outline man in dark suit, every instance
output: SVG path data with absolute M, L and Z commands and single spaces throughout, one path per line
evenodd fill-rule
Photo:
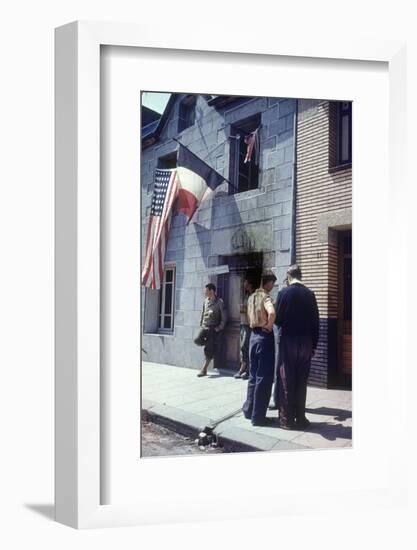
M 282 429 L 305 429 L 310 423 L 305 415 L 305 410 L 307 387 L 307 382 L 310 370 L 311 360 L 315 353 L 317 347 L 319 335 L 319 314 L 315 294 L 301 282 L 301 271 L 298 265 L 294 264 L 287 270 L 288 285 L 279 292 L 276 302 L 276 323 L 280 332 L 278 365 L 277 370 L 279 421 Z

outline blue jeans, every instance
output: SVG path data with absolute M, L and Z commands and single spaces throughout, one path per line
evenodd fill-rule
M 274 332 L 267 333 L 261 329 L 254 328 L 251 333 L 249 347 L 250 367 L 246 401 L 243 405 L 242 409 L 245 417 L 252 420 L 252 422 L 258 422 L 265 419 L 271 394 L 274 376 L 275 350 Z

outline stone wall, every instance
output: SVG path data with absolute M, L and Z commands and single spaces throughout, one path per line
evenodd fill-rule
M 219 256 L 262 251 L 264 255 L 264 267 L 273 268 L 281 283 L 291 261 L 294 131 L 296 100 L 273 98 L 249 98 L 236 105 L 231 104 L 219 109 L 208 106 L 206 96 L 197 96 L 195 125 L 177 134 L 180 95 L 172 109 L 158 142 L 142 151 L 141 166 L 142 205 L 142 261 L 144 256 L 146 232 L 152 194 L 153 175 L 159 158 L 175 151 L 178 144 L 171 138 L 176 138 L 225 177 L 229 179 L 230 147 L 230 136 L 233 124 L 257 114 L 261 116 L 259 188 L 236 194 L 230 194 L 227 182 L 220 186 L 211 200 L 204 202 L 189 225 L 185 226 L 185 219 L 180 215 L 173 218 L 167 248 L 165 261 L 176 265 L 175 323 L 174 334 L 158 334 L 156 330 L 142 334 L 142 346 L 146 351 L 145 360 L 197 368 L 201 366 L 202 350 L 194 345 L 192 340 L 198 330 L 204 287 L 210 280 L 216 283 L 216 275 L 208 276 L 208 268 L 217 265 Z M 142 288 L 142 300 L 145 305 L 156 299 L 155 292 Z

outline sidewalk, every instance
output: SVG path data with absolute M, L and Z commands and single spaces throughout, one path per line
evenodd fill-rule
M 236 412 L 233 417 L 220 423 L 214 430 L 220 444 L 226 448 L 231 446 L 236 450 L 282 450 L 305 449 L 344 448 L 352 446 L 352 423 L 351 392 L 343 390 L 331 390 L 312 387 L 308 387 L 306 414 L 312 425 L 305 431 L 290 431 L 279 429 L 278 424 L 267 427 L 253 427 L 249 420 L 245 419 L 241 411 L 246 394 L 246 381 L 233 378 L 233 372 L 210 370 L 208 377 L 196 378 L 197 370 L 142 361 L 142 409 L 149 418 L 181 432 L 196 436 L 200 430 L 228 414 Z M 268 417 L 277 418 L 277 411 L 268 411 Z

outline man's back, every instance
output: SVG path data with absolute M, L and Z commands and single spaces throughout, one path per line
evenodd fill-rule
M 293 283 L 279 292 L 276 303 L 276 324 L 282 328 L 283 335 L 294 336 L 302 336 L 311 335 L 313 345 L 313 349 L 316 349 L 319 335 L 319 317 L 317 304 L 314 292 L 309 289 L 301 283 Z

